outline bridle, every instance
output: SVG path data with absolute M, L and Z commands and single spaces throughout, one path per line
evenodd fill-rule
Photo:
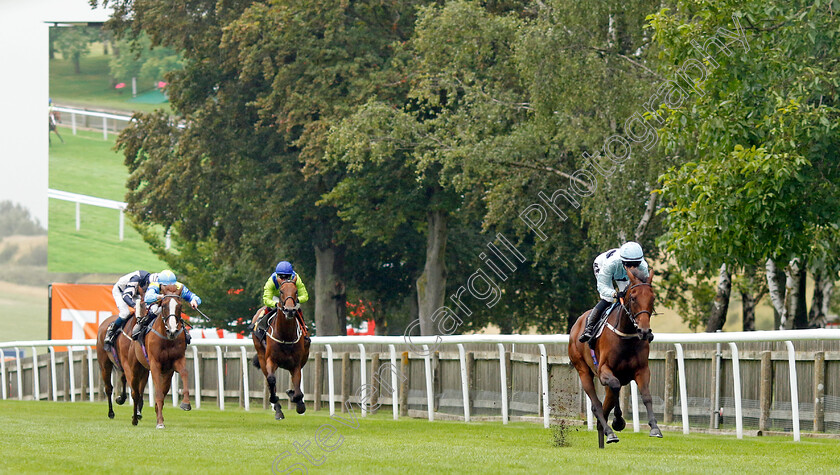
M 295 284 L 292 280 L 287 279 L 279 283 L 278 288 L 280 292 L 281 301 L 278 304 L 278 310 L 282 311 L 288 320 L 293 311 L 296 313 L 300 310 L 300 304 L 296 296 L 286 296 L 282 290 L 282 286 L 287 283 Z M 292 341 L 283 341 L 274 336 L 274 328 L 269 319 L 268 331 L 265 334 L 274 341 L 281 344 L 295 344 L 299 342 L 303 334 L 303 331 L 296 317 L 292 317 L 296 327 L 296 339 Z M 285 303 L 290 300 L 294 303 L 294 307 L 290 308 L 285 308 Z M 276 318 L 277 314 L 276 313 L 269 318 Z
M 184 326 L 183 321 L 180 315 L 179 304 L 173 307 L 169 305 L 169 313 L 165 318 L 163 315 L 163 300 L 167 298 L 173 298 L 180 301 L 184 300 L 180 296 L 173 294 L 165 294 L 161 299 L 161 313 L 160 317 L 165 329 L 166 327 L 166 321 L 171 317 L 176 318 L 176 326 L 181 326 L 171 337 L 164 335 L 159 332 L 153 327 L 149 330 L 164 340 L 175 340 L 184 330 Z
M 642 314 L 646 313 L 651 317 L 654 315 L 653 310 L 640 310 L 639 312 L 633 313 L 628 304 L 624 299 L 620 299 L 620 305 L 623 311 L 624 312 L 619 313 L 619 320 L 616 325 L 620 327 L 621 316 L 626 314 L 636 331 L 636 334 L 631 334 L 625 333 L 612 326 L 608 321 L 605 325 L 622 338 L 642 338 L 638 333 L 640 329 L 636 319 Z M 652 288 L 651 284 L 645 282 L 641 282 L 630 287 L 626 291 L 626 293 L 635 288 L 642 286 L 647 286 Z

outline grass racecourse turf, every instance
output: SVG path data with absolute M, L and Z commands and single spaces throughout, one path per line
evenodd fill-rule
M 551 432 L 533 423 L 441 422 L 404 418 L 394 422 L 387 411 L 362 419 L 344 415 L 345 423 L 331 419 L 326 411 L 310 411 L 302 416 L 286 410 L 286 420 L 274 421 L 272 411 L 204 408 L 187 413 L 172 407 L 167 397 L 166 429 L 155 430 L 153 407 L 144 407 L 144 418 L 137 427 L 131 426 L 129 406 L 115 406 L 116 419 L 108 420 L 106 403 L 76 403 L 20 401 L 0 401 L 0 424 L 4 435 L 0 440 L 0 471 L 7 473 L 42 472 L 57 473 L 107 472 L 156 473 L 270 473 L 273 467 L 278 474 L 298 463 L 315 473 L 554 473 L 567 470 L 597 473 L 837 473 L 840 468 L 840 444 L 837 440 L 805 439 L 797 443 L 789 437 L 754 437 L 738 440 L 734 437 L 666 432 L 664 439 L 652 439 L 644 433 L 622 432 L 620 442 L 598 451 L 596 433 L 580 428 L 568 432 L 569 447 L 553 447 Z M 336 429 L 329 439 L 321 439 L 337 446 L 330 452 L 324 452 L 313 442 L 317 429 L 328 424 Z M 297 453 L 294 445 L 307 446 L 318 467 Z M 277 458 L 287 450 L 291 456 L 281 461 Z

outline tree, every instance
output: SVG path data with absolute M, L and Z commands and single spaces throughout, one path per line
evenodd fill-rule
M 833 61 L 839 45 L 831 32 L 839 20 L 820 4 L 745 2 L 710 5 L 679 2 L 675 11 L 664 10 L 651 18 L 658 40 L 666 53 L 665 64 L 677 64 L 685 75 L 689 63 L 695 81 L 682 84 L 698 93 L 664 119 L 663 138 L 669 149 L 683 151 L 688 162 L 663 176 L 670 230 L 663 241 L 688 268 L 707 268 L 725 263 L 736 270 L 766 264 L 770 296 L 784 326 L 807 326 L 803 290 L 806 267 L 822 244 L 835 242 L 838 225 L 836 178 L 838 173 L 837 140 L 837 69 Z M 787 283 L 779 285 L 777 263 L 786 263 Z
M 142 34 L 135 40 L 124 39 L 116 42 L 115 53 L 109 61 L 111 76 L 116 82 L 129 81 L 133 78 L 138 78 L 141 84 L 150 86 L 157 81 L 163 80 L 170 71 L 178 70 L 183 68 L 183 62 L 180 56 L 172 49 L 163 47 L 152 48 L 148 35 Z
M 75 74 L 81 74 L 80 58 L 89 53 L 89 47 L 90 43 L 99 39 L 99 33 L 98 28 L 85 26 L 53 27 L 50 31 L 54 31 L 52 43 L 55 49 L 59 51 L 64 59 L 72 62 Z

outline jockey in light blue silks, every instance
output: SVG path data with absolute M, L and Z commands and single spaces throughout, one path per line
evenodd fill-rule
M 596 327 L 601 319 L 601 315 L 613 302 L 624 297 L 626 288 L 630 284 L 626 269 L 637 267 L 647 279 L 649 273 L 649 269 L 643 255 L 642 247 L 637 242 L 629 241 L 617 249 L 612 249 L 601 254 L 594 260 L 593 267 L 597 282 L 597 289 L 601 299 L 589 314 L 584 332 L 578 340 L 584 342 L 591 340 Z
M 148 307 L 148 314 L 139 319 L 132 333 L 132 338 L 136 340 L 154 316 L 158 316 L 161 311 L 159 303 L 163 296 L 167 294 L 174 294 L 180 297 L 190 305 L 195 310 L 201 303 L 200 297 L 193 293 L 183 284 L 177 281 L 175 274 L 170 270 L 164 270 L 157 275 L 156 281 L 150 283 L 144 297 L 144 301 Z M 184 332 L 188 343 L 190 342 L 190 337 L 188 332 Z

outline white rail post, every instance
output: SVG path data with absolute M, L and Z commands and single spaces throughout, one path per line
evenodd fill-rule
M 800 431 L 798 391 L 797 373 L 796 368 L 795 353 L 792 341 L 784 341 L 788 351 L 789 367 L 789 374 L 791 397 L 792 423 L 793 425 L 793 440 L 798 442 L 800 439 Z
M 75 378 L 74 361 L 74 357 L 72 347 L 68 346 L 69 374 L 70 382 L 69 380 L 70 396 L 70 401 L 75 403 Z M 65 394 L 65 401 L 67 400 Z
M 361 364 L 360 368 L 361 386 L 360 385 L 361 392 L 360 399 L 361 416 L 366 418 L 367 412 L 367 406 L 368 402 L 366 397 L 368 389 L 366 363 L 366 354 L 364 344 L 358 344 L 360 351 L 360 360 Z
M 54 402 L 57 401 L 57 386 L 56 369 L 55 354 L 54 347 L 50 346 L 49 345 L 48 350 L 50 357 L 50 371 L 51 377 L 52 395 L 52 399 Z
M 124 211 L 123 209 L 119 209 L 119 240 L 122 241 L 124 240 Z
M 17 381 L 17 385 L 18 399 L 22 401 L 22 374 L 21 357 L 20 350 L 17 346 L 15 348 L 17 371 L 16 377 Z
M 241 352 L 241 363 L 243 370 L 243 380 L 244 402 L 244 407 L 246 411 L 250 411 L 250 397 L 249 378 L 249 374 L 247 354 L 245 346 L 240 346 Z
M 148 375 L 148 382 L 147 386 L 149 394 L 149 406 L 151 407 L 155 407 L 155 403 L 154 394 L 155 393 L 154 382 L 151 371 L 150 371 Z
M 594 415 L 592 412 L 592 402 L 585 392 L 584 395 L 587 417 L 587 426 L 588 430 L 594 430 L 595 426 L 595 422 Z
M 89 393 L 89 401 L 92 402 L 94 401 L 94 372 L 93 368 L 92 347 L 87 347 L 88 369 L 88 377 L 89 385 L 88 383 Z
M 675 345 L 677 357 L 681 406 L 683 430 L 683 434 L 689 435 L 689 419 L 687 399 L 686 378 L 683 349 L 681 344 L 677 343 Z
M 549 428 L 550 424 L 550 414 L 549 391 L 548 371 L 547 352 L 544 344 L 538 344 L 540 352 L 540 372 L 543 403 L 544 423 L 544 428 Z
M 40 378 L 37 358 L 36 349 L 33 345 L 31 348 L 33 353 L 32 357 L 33 361 L 33 400 L 40 400 Z
M 500 389 L 501 393 L 501 401 L 503 424 L 508 424 L 509 420 L 509 412 L 507 396 L 507 379 L 505 359 L 505 348 L 502 343 L 498 343 L 500 364 L 500 375 L 501 385 Z
M 636 433 L 640 432 L 639 410 L 638 397 L 638 389 L 637 385 L 635 381 L 631 381 L 630 385 L 631 393 L 632 408 L 633 418 L 633 428 Z
M 220 410 L 224 410 L 225 406 L 224 395 L 224 379 L 223 358 L 222 351 L 220 346 L 215 346 L 217 358 L 218 387 L 218 395 L 219 406 Z
M 71 113 L 71 118 L 72 134 L 75 135 L 77 134 L 76 121 L 76 115 L 75 113 Z
M 738 351 L 736 344 L 733 341 L 728 343 L 732 353 L 733 374 L 736 418 L 736 435 L 738 439 L 743 439 L 743 433 L 741 397 L 741 384 Z
M 425 375 L 427 399 L 428 419 L 430 421 L 434 421 L 434 404 L 433 383 L 433 379 L 431 363 L 431 353 L 427 345 L 423 345 L 423 349 L 425 354 L 424 359 Z
M 196 346 L 192 346 L 193 359 L 194 363 L 194 385 L 195 393 L 196 407 L 200 409 L 201 405 L 200 380 L 200 376 L 199 369 L 200 367 L 198 351 Z
M 398 403 L 399 405 L 399 390 L 396 371 L 400 371 L 396 363 L 396 352 L 394 344 L 389 344 L 390 357 L 392 366 L 394 369 L 391 373 L 391 381 L 392 393 L 391 397 L 392 401 L 393 420 L 398 420 L 399 414 Z
M 469 395 L 469 387 L 468 374 L 466 364 L 465 350 L 463 344 L 457 344 L 459 352 L 460 366 L 461 380 L 463 403 L 463 409 L 465 422 L 470 422 Z
M 180 378 L 180 374 L 174 371 L 171 378 L 170 393 L 171 391 L 172 403 L 173 407 L 177 407 L 178 405 L 177 401 L 178 397 L 178 382 Z
M 108 140 L 108 136 L 107 117 L 102 116 L 103 122 L 103 136 L 104 140 Z
M 7 400 L 7 385 L 6 374 L 5 355 L 4 351 L 0 356 L 0 379 L 2 379 L 2 400 Z
M 75 202 L 75 221 L 76 231 L 80 231 L 80 204 L 77 200 L 77 202 Z
M 329 404 L 329 411 L 331 416 L 335 414 L 334 402 L 335 402 L 334 381 L 333 354 L 331 345 L 325 345 L 327 352 L 328 387 L 329 394 L 328 398 Z

